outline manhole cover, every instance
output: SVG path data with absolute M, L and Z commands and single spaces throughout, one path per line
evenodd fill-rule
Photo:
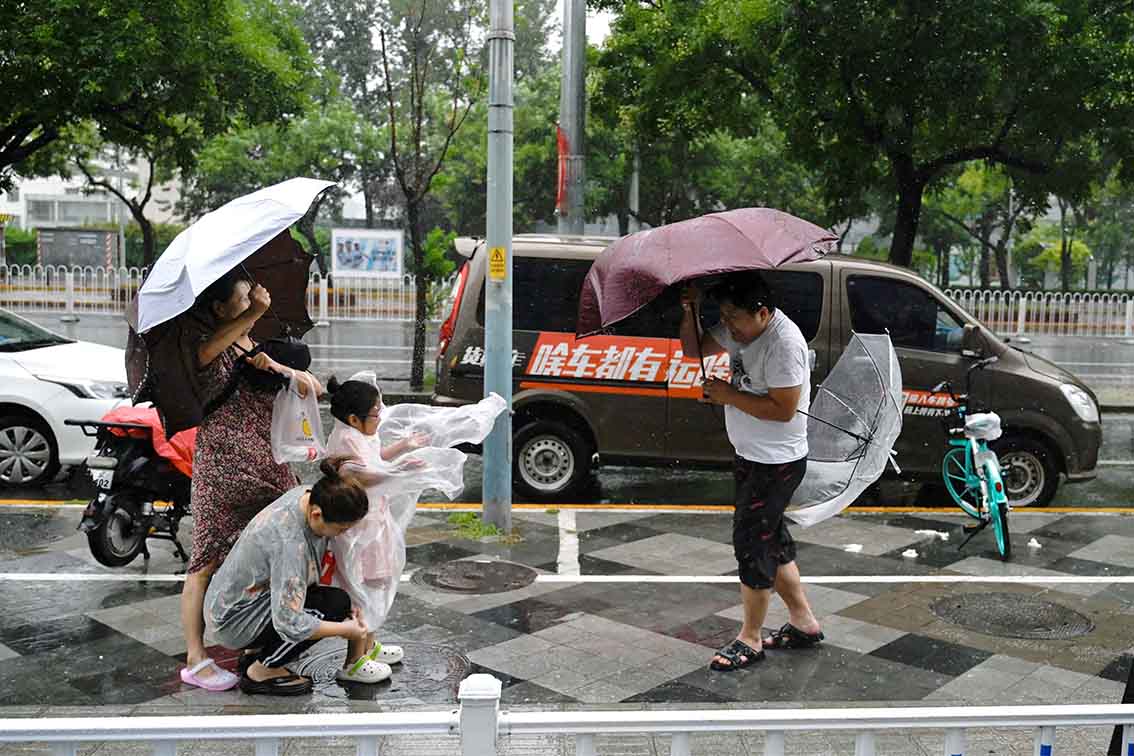
M 460 560 L 422 569 L 413 574 L 412 582 L 430 587 L 440 591 L 467 594 L 485 594 L 505 592 L 520 589 L 533 583 L 537 573 L 529 567 L 509 562 L 493 561 Z
M 336 674 L 345 661 L 346 648 L 341 639 L 333 638 L 322 641 L 314 646 L 291 667 L 295 673 L 310 677 L 315 685 L 316 693 L 329 698 L 361 700 L 392 700 L 413 699 L 428 703 L 450 703 L 456 700 L 461 680 L 468 675 L 472 664 L 465 656 L 453 649 L 429 644 L 412 642 L 398 643 L 405 651 L 404 662 L 393 666 L 393 675 L 388 681 L 375 685 L 356 683 L 342 683 L 336 680 Z
M 991 636 L 1036 639 L 1067 639 L 1089 634 L 1095 627 L 1088 617 L 1061 605 L 1019 594 L 1007 593 L 984 593 L 940 598 L 930 606 L 931 611 L 940 618 L 970 630 Z

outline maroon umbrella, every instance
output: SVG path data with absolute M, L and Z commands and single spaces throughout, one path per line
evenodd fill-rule
M 204 308 L 196 305 L 177 317 L 159 325 L 140 335 L 136 333 L 138 301 L 135 297 L 126 316 L 129 326 L 126 360 L 128 382 L 135 402 L 152 401 L 169 436 L 183 429 L 197 426 L 202 421 L 207 398 L 197 366 L 196 350 L 214 327 L 212 315 Z M 300 338 L 314 326 L 307 312 L 306 295 L 310 265 L 314 258 L 306 253 L 285 229 L 248 257 L 240 267 L 243 276 L 269 290 L 272 300 L 271 309 L 256 324 L 252 331 L 253 338 L 261 342 L 282 337 Z
M 602 252 L 588 272 L 581 291 L 576 332 L 579 338 L 594 334 L 630 316 L 660 295 L 670 286 L 706 276 L 742 270 L 775 268 L 787 263 L 818 259 L 833 250 L 837 237 L 829 231 L 784 212 L 767 208 L 745 208 L 711 214 L 623 237 Z

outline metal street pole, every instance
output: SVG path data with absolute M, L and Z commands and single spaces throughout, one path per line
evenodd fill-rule
M 513 127 L 513 70 L 514 20 L 512 0 L 490 0 L 489 63 L 487 200 L 487 239 L 488 271 L 486 279 L 485 328 L 485 392 L 495 392 L 506 399 L 509 411 L 499 416 L 483 447 L 484 465 L 482 496 L 484 519 L 507 533 L 511 532 L 511 480 L 512 458 L 511 411 L 513 362 L 512 337 Z
M 585 0 L 564 0 L 564 11 L 560 113 L 560 125 L 566 136 L 569 150 L 566 161 L 567 211 L 558 217 L 558 232 L 564 235 L 583 235 L 585 226 L 584 208 L 585 194 L 585 99 L 586 7 Z

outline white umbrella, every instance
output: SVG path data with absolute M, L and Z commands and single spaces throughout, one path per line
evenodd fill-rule
M 333 186 L 334 182 L 305 178 L 294 178 L 238 198 L 207 214 L 179 234 L 157 261 L 139 291 L 137 332 L 143 333 L 187 311 L 204 290 L 306 214 L 318 194 Z
M 786 516 L 804 528 L 840 513 L 879 478 L 888 463 L 893 463 L 893 446 L 901 430 L 904 399 L 900 365 L 889 336 L 882 334 L 854 334 L 837 363 L 820 386 L 808 413 L 808 438 L 809 452 L 805 477 L 794 493 Z

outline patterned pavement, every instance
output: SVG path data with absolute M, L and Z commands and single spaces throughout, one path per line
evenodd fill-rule
M 1021 511 L 1013 513 L 1014 560 L 1005 564 L 996 557 L 990 533 L 980 534 L 960 552 L 962 518 L 946 513 L 850 514 L 795 534 L 804 578 L 842 580 L 809 584 L 807 590 L 828 640 L 815 650 L 769 652 L 767 662 L 730 674 L 707 670 L 714 649 L 735 636 L 741 614 L 737 586 L 722 576 L 734 575 L 728 514 L 672 511 L 516 511 L 516 538 L 462 540 L 443 512 L 421 511 L 409 535 L 409 572 L 457 560 L 502 560 L 532 566 L 540 575 L 519 591 L 477 594 L 446 593 L 414 580 L 404 583 L 383 638 L 407 645 L 407 660 L 388 685 L 342 687 L 329 673 L 342 658 L 341 642 L 323 640 L 299 665 L 318 682 L 315 694 L 295 700 L 208 693 L 182 686 L 175 675 L 184 652 L 178 617 L 179 582 L 163 582 L 179 565 L 162 544 L 147 567 L 140 562 L 112 573 L 93 563 L 82 540 L 63 527 L 79 517 L 74 510 L 4 516 L 7 527 L 33 517 L 35 533 L 57 533 L 55 539 L 0 552 L 0 716 L 55 716 L 96 711 L 104 715 L 368 711 L 453 704 L 460 679 L 474 671 L 501 677 L 507 706 L 817 706 L 1090 703 L 1119 702 L 1134 653 L 1134 584 L 1120 581 L 1134 571 L 1134 517 Z M 1066 639 L 1025 637 L 1009 618 L 1028 626 L 1032 606 L 1051 606 L 1081 624 L 1082 635 Z M 951 604 L 969 601 L 1006 609 L 981 625 L 944 618 Z M 1018 583 L 952 582 L 949 577 L 1023 577 Z M 774 599 L 768 627 L 787 621 L 783 605 Z M 1070 576 L 1087 582 L 1040 584 L 1026 580 Z M 912 737 L 894 752 L 922 753 Z M 1110 736 L 1095 730 L 1086 753 Z M 647 582 L 640 578 L 665 575 L 674 582 Z M 232 664 L 232 654 L 217 650 L 224 664 Z M 104 575 L 131 576 L 130 580 L 106 581 Z M 1015 753 L 1006 741 L 995 753 Z M 48 581 L 43 574 L 74 577 Z M 926 754 L 940 747 L 926 740 Z

